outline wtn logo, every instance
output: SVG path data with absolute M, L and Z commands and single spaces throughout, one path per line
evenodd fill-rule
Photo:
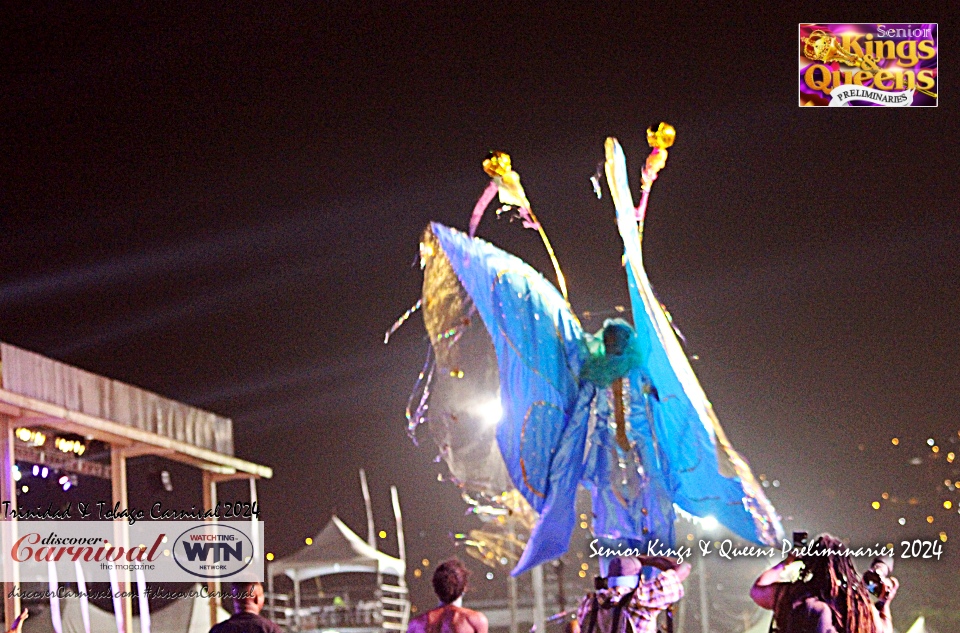
M 198 559 L 202 561 L 217 563 L 233 559 L 239 561 L 243 561 L 243 542 L 236 542 L 235 547 L 231 547 L 229 543 L 200 543 L 182 542 L 188 562 L 196 562 Z M 211 562 L 210 558 L 211 550 L 213 553 L 213 558 Z
M 247 534 L 239 529 L 230 526 L 215 524 L 205 524 L 192 527 L 181 534 L 175 542 L 179 545 L 174 548 L 174 560 L 180 568 L 194 576 L 209 579 L 230 577 L 247 568 L 253 560 L 255 549 L 253 542 Z

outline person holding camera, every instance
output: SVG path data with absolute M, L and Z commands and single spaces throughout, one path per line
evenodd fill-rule
M 897 593 L 898 581 L 888 575 L 892 568 L 892 558 L 878 558 L 864 575 L 868 582 L 862 581 L 856 570 L 848 548 L 838 539 L 828 534 L 821 534 L 812 547 L 799 549 L 799 558 L 792 553 L 782 562 L 760 575 L 751 589 L 750 595 L 756 604 L 774 612 L 770 630 L 780 633 L 892 633 L 893 629 L 889 603 Z M 875 604 L 867 587 L 878 600 Z
M 678 564 L 672 559 L 658 556 L 617 557 L 610 562 L 607 577 L 598 579 L 598 591 L 586 595 L 579 606 L 576 625 L 572 627 L 575 633 L 656 633 L 658 614 L 683 597 L 683 582 L 692 569 L 689 563 Z M 641 575 L 643 566 L 659 569 L 660 573 L 652 580 L 644 582 Z

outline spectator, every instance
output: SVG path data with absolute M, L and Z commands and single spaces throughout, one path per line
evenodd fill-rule
M 632 631 L 636 633 L 656 633 L 658 614 L 683 597 L 683 581 L 689 575 L 691 567 L 688 563 L 678 564 L 670 558 L 641 556 L 637 557 L 619 557 L 611 561 L 605 581 L 606 587 L 584 597 L 578 610 L 576 630 L 582 633 L 622 633 Z M 662 571 L 653 580 L 642 582 L 641 573 L 643 566 L 653 567 Z
M 782 633 L 893 633 L 889 604 L 897 591 L 898 583 L 895 578 L 883 578 L 877 603 L 873 604 L 861 578 L 855 569 L 849 549 L 839 540 L 828 534 L 821 534 L 807 551 L 798 558 L 792 553 L 782 562 L 760 575 L 751 589 L 751 597 L 759 606 L 774 611 L 772 630 Z
M 463 608 L 462 599 L 467 587 L 469 571 L 458 559 L 451 559 L 439 565 L 434 573 L 432 583 L 440 602 L 437 607 L 418 616 L 409 623 L 407 633 L 488 633 L 488 622 L 484 613 Z

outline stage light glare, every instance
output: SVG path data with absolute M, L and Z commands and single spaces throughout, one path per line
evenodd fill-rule
M 719 527 L 719 523 L 717 519 L 712 515 L 708 515 L 702 519 L 701 524 L 704 530 L 708 532 L 711 532 L 715 530 Z
M 495 398 L 483 402 L 477 406 L 475 410 L 483 424 L 492 426 L 498 423 L 503 416 L 503 409 L 499 398 Z

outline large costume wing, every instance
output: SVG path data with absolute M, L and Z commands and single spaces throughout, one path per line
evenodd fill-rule
M 514 575 L 566 552 L 575 521 L 575 493 L 582 474 L 586 427 L 570 423 L 576 406 L 581 355 L 582 328 L 560 293 L 529 265 L 487 242 L 433 222 L 424 236 L 422 251 L 425 262 L 423 307 L 425 323 L 439 361 L 443 352 L 443 340 L 452 330 L 443 315 L 451 313 L 450 300 L 456 294 L 437 290 L 459 285 L 472 301 L 489 334 L 496 353 L 503 416 L 497 427 L 497 443 L 512 482 L 540 516 Z
M 784 534 L 774 508 L 766 498 L 747 464 L 729 443 L 709 402 L 690 365 L 664 310 L 654 294 L 643 266 L 641 247 L 643 217 L 637 219 L 628 182 L 624 155 L 617 141 L 609 137 L 606 142 L 606 174 L 617 213 L 618 228 L 624 243 L 628 278 L 635 327 L 639 335 L 648 339 L 650 351 L 646 365 L 651 381 L 658 391 L 660 412 L 656 426 L 657 437 L 675 492 L 674 502 L 683 510 L 699 517 L 711 515 L 736 534 L 757 543 L 775 546 Z

